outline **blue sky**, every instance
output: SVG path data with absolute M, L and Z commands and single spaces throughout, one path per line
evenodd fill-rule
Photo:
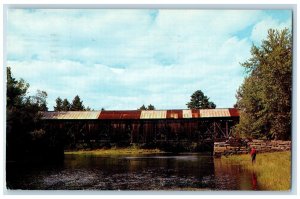
M 151 103 L 158 109 L 184 109 L 192 93 L 200 88 L 219 108 L 232 107 L 236 100 L 235 95 L 236 91 L 241 84 L 245 75 L 244 71 L 240 64 L 250 57 L 250 49 L 252 44 L 259 45 L 261 40 L 265 38 L 269 28 L 281 29 L 286 27 L 291 29 L 291 11 L 287 10 L 171 10 L 163 9 L 159 10 L 141 9 L 132 10 L 108 9 L 9 9 L 7 17 L 6 37 L 7 41 L 6 52 L 6 64 L 12 68 L 13 73 L 16 78 L 24 78 L 30 85 L 29 94 L 34 94 L 37 89 L 44 90 L 48 93 L 48 106 L 51 111 L 57 97 L 66 98 L 70 101 L 78 94 L 86 105 L 96 110 L 103 108 L 110 110 L 116 110 L 137 109 L 143 104 L 147 105 Z

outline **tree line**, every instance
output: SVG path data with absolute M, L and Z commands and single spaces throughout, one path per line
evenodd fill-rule
M 156 109 L 154 105 L 150 104 L 146 107 L 144 104 L 139 108 L 137 109 L 140 110 L 155 110 Z
M 205 95 L 204 94 L 201 90 L 196 90 L 190 97 L 190 101 L 186 104 L 188 109 L 212 109 L 216 108 L 216 106 L 214 102 L 210 101 L 210 98 Z M 154 105 L 150 104 L 147 107 L 143 104 L 138 110 L 154 110 L 156 109 Z
M 83 106 L 83 101 L 81 101 L 80 97 L 77 95 L 76 95 L 71 104 L 66 97 L 63 101 L 59 96 L 56 100 L 56 106 L 54 106 L 54 111 L 89 111 L 92 109 L 89 107 L 85 108 L 84 104 Z
M 206 96 L 201 90 L 197 90 L 191 95 L 190 100 L 187 104 L 187 108 L 192 109 L 212 109 L 216 108 L 216 106 L 214 102 L 210 101 L 209 97 Z M 54 111 L 89 111 L 92 109 L 89 107 L 85 108 L 84 104 L 83 103 L 78 95 L 76 95 L 71 104 L 66 97 L 63 101 L 59 96 L 55 101 L 56 101 L 56 105 L 54 107 Z M 147 106 L 143 105 L 136 110 L 156 110 L 155 106 L 151 104 Z M 104 110 L 104 108 L 101 109 Z
M 241 64 L 245 69 L 247 76 L 242 84 L 239 88 L 236 95 L 237 101 L 236 106 L 240 111 L 240 122 L 237 126 L 236 131 L 242 135 L 257 138 L 278 139 L 282 139 L 286 140 L 291 138 L 291 113 L 292 109 L 291 105 L 292 89 L 292 37 L 291 32 L 287 29 L 280 30 L 269 29 L 267 38 L 263 40 L 261 46 L 257 46 L 253 45 L 251 49 L 251 56 L 248 60 Z

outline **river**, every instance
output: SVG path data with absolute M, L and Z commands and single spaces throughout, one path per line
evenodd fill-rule
M 243 170 L 241 166 L 222 161 L 206 154 L 195 154 L 184 153 L 180 154 L 134 155 L 123 156 L 94 156 L 72 155 L 65 155 L 64 161 L 59 164 L 48 164 L 43 166 L 35 164 L 28 164 L 7 163 L 7 185 L 8 189 L 36 190 L 259 190 L 257 179 L 255 173 Z

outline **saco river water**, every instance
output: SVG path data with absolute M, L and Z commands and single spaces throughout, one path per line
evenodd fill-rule
M 233 165 L 220 159 L 216 159 L 208 154 L 166 154 L 119 156 L 97 156 L 65 155 L 64 161 L 59 164 L 54 164 L 40 165 L 28 163 L 16 164 L 18 163 L 7 163 L 7 189 L 38 190 L 169 190 L 167 191 L 186 190 L 190 191 L 197 190 L 258 190 L 258 185 L 255 173 L 251 173 L 242 169 L 239 165 Z

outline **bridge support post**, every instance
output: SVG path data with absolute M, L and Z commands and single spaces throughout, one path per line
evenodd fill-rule
M 216 124 L 215 120 L 214 122 L 213 120 L 213 126 L 214 130 L 213 135 L 214 133 L 214 137 L 217 137 Z
M 228 121 L 226 121 L 226 137 L 228 138 L 229 137 L 228 126 Z

